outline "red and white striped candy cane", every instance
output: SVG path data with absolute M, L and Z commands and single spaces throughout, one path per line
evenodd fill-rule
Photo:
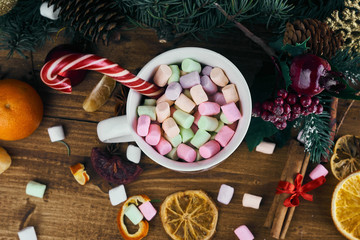
M 163 89 L 138 77 L 126 70 L 122 68 L 117 64 L 105 58 L 100 57 L 93 54 L 71 53 L 51 60 L 44 65 L 41 70 L 40 75 L 41 78 L 44 83 L 53 89 L 61 91 L 65 93 L 71 93 L 72 89 L 70 78 L 65 78 L 59 75 L 70 70 L 78 70 L 82 69 L 87 70 L 93 70 L 109 76 L 126 86 L 138 92 L 143 95 L 155 98 L 159 97 L 163 93 Z

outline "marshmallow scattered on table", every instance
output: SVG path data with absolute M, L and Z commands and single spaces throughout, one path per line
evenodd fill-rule
M 199 84 L 194 86 L 190 89 L 190 93 L 193 101 L 194 101 L 196 105 L 198 105 L 204 102 L 208 101 L 208 97 L 202 86 Z
M 216 67 L 211 70 L 210 75 L 211 80 L 217 85 L 221 87 L 222 87 L 226 86 L 229 82 L 229 80 L 221 68 Z
M 127 200 L 127 196 L 124 185 L 120 185 L 116 187 L 109 190 L 109 195 L 110 201 L 113 206 L 115 206 Z
M 48 128 L 48 132 L 51 142 L 55 142 L 60 141 L 65 139 L 65 136 L 63 128 L 61 125 L 57 125 L 59 126 L 55 126 Z
M 187 162 L 194 162 L 196 160 L 197 154 L 195 150 L 189 146 L 185 144 L 181 143 L 177 148 L 177 156 L 181 159 L 185 160 Z
M 126 156 L 128 160 L 137 164 L 140 162 L 141 156 L 141 149 L 139 147 L 132 145 L 128 145 L 126 153 Z
M 144 217 L 142 213 L 139 210 L 134 204 L 130 204 L 126 209 L 125 207 L 124 215 L 135 225 L 139 224 L 143 218 Z
M 266 154 L 273 154 L 276 144 L 274 143 L 272 143 L 263 141 L 258 145 L 257 145 L 255 150 L 258 152 L 260 152 Z
M 235 102 L 239 101 L 239 98 L 237 90 L 235 84 L 229 84 L 222 88 L 222 92 L 226 102 L 228 103 Z
M 194 71 L 198 73 L 202 72 L 201 71 L 201 67 L 200 63 L 197 62 L 192 59 L 188 58 L 182 61 L 181 66 L 182 71 L 189 72 L 194 72 Z
M 138 118 L 137 127 L 137 133 L 138 135 L 143 137 L 147 136 L 149 132 L 149 128 L 151 123 L 151 120 L 149 116 L 147 115 L 142 115 Z
M 149 131 L 148 135 L 145 137 L 145 141 L 150 145 L 154 146 L 158 144 L 160 140 L 161 136 L 161 130 L 159 125 L 157 124 L 150 124 Z
M 28 226 L 30 227 L 27 227 L 18 232 L 18 236 L 20 240 L 37 240 L 37 236 L 35 230 L 33 226 Z
M 141 212 L 147 221 L 149 221 L 155 216 L 157 212 L 155 208 L 153 206 L 150 201 L 147 201 L 143 203 L 138 207 Z
M 250 231 L 247 227 L 246 225 L 242 225 L 240 226 L 236 229 L 235 230 L 234 232 L 239 239 L 240 240 L 253 240 L 254 238 L 253 234 Z
M 139 116 L 144 115 L 148 115 L 152 121 L 155 121 L 156 119 L 156 107 L 154 106 L 148 106 L 142 105 L 137 107 L 137 112 Z
M 169 67 L 170 67 L 172 71 L 172 75 L 170 77 L 168 81 L 168 85 L 169 84 L 173 82 L 179 82 L 180 74 L 180 70 L 178 66 L 176 65 L 169 65 Z
M 40 7 L 40 14 L 44 17 L 48 18 L 52 20 L 57 20 L 59 17 L 59 15 L 61 8 L 62 7 L 58 7 L 56 11 L 54 11 L 54 6 L 56 5 L 52 4 L 51 6 L 48 6 L 48 2 L 44 2 Z
M 243 195 L 242 204 L 244 207 L 248 207 L 256 209 L 259 209 L 260 204 L 262 199 L 263 198 L 255 195 L 254 195 L 246 193 Z
M 309 175 L 309 177 L 313 180 L 314 180 L 322 176 L 324 176 L 324 177 L 328 174 L 328 170 L 321 164 L 318 164 L 311 172 Z
M 26 187 L 26 194 L 32 196 L 40 198 L 43 198 L 46 188 L 46 185 L 33 181 L 29 181 Z
M 228 185 L 224 184 L 222 184 L 219 191 L 217 199 L 219 202 L 224 204 L 227 205 L 229 204 L 233 196 L 234 192 L 234 188 Z
M 218 86 L 214 83 L 213 82 L 209 77 L 210 76 L 205 75 L 200 78 L 200 83 L 206 93 L 210 95 L 215 94 L 218 90 Z
M 160 87 L 164 87 L 167 83 L 172 74 L 172 71 L 170 67 L 166 65 L 160 65 L 157 70 L 153 78 L 153 80 L 156 85 Z

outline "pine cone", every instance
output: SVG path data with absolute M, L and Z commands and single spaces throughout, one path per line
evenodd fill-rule
M 328 59 L 335 55 L 336 51 L 343 45 L 344 41 L 341 34 L 335 34 L 332 30 L 327 24 L 316 19 L 306 19 L 302 20 L 296 20 L 292 23 L 286 23 L 286 29 L 283 40 L 283 44 L 290 44 L 294 45 L 297 43 L 301 43 L 309 37 L 311 37 L 307 43 L 307 47 L 309 47 L 309 53 L 324 57 Z
M 92 42 L 97 42 L 100 38 L 106 46 L 111 39 L 115 31 L 119 29 L 123 21 L 124 17 L 117 6 L 115 1 L 111 0 L 89 0 L 85 1 L 81 0 L 43 0 L 44 2 L 48 2 L 48 6 L 54 5 L 54 12 L 60 7 L 61 9 L 59 15 L 61 19 L 73 27 L 77 31 L 81 33 L 86 37 L 91 38 Z M 117 33 L 117 38 L 119 38 Z

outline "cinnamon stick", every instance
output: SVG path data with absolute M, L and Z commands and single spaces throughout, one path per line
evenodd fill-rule
M 334 97 L 332 97 L 332 102 L 330 106 L 330 116 L 329 125 L 331 129 L 330 137 L 331 141 L 334 141 L 335 135 L 337 133 L 336 128 L 337 130 L 337 114 L 338 102 L 338 98 Z M 322 157 L 321 160 L 323 162 L 328 162 L 329 155 L 330 151 L 328 149 L 327 151 L 328 157 L 326 158 Z

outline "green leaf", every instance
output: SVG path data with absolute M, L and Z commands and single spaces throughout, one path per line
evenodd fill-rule
M 272 124 L 273 123 L 267 122 L 258 117 L 252 117 L 250 125 L 247 133 L 245 137 L 245 138 L 249 151 L 252 151 L 264 138 L 269 137 L 273 135 L 278 131 L 280 131 Z
M 306 47 L 306 44 L 310 38 L 309 36 L 305 41 L 301 43 L 297 43 L 294 45 L 286 44 L 286 45 L 282 47 L 282 50 L 287 52 L 292 56 L 296 56 L 304 54 L 308 47 Z
M 280 61 L 280 65 L 282 74 L 285 82 L 285 86 L 286 90 L 287 90 L 289 86 L 290 86 L 292 82 L 290 76 L 290 70 L 288 65 L 286 61 Z
M 269 46 L 275 50 L 276 51 L 281 51 L 284 46 L 283 43 L 283 36 L 280 36 L 277 40 L 273 42 L 269 42 Z

